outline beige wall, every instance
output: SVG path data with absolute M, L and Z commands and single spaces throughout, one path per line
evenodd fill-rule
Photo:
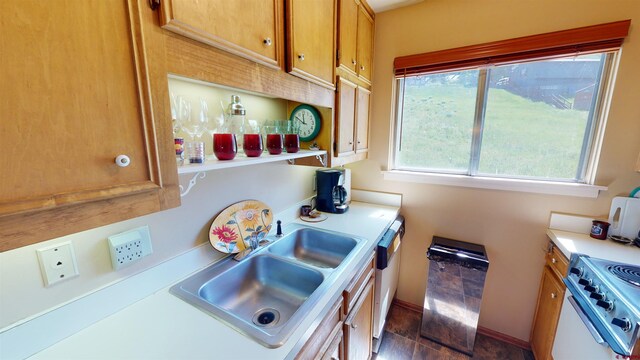
M 370 149 L 369 160 L 349 166 L 353 169 L 353 187 L 403 193 L 403 213 L 407 219 L 407 230 L 402 260 L 398 299 L 421 305 L 425 289 L 427 265 L 425 253 L 433 235 L 437 235 L 485 244 L 490 258 L 490 267 L 484 294 L 480 325 L 523 340 L 528 340 L 542 267 L 544 247 L 547 241 L 545 234 L 550 211 L 590 215 L 603 215 L 607 213 L 612 197 L 629 191 L 640 184 L 640 175 L 632 170 L 640 149 L 640 66 L 640 0 L 427 0 L 420 4 L 381 13 L 376 16 L 376 28 Z M 596 199 L 580 198 L 385 181 L 380 171 L 387 166 L 392 105 L 393 61 L 395 57 L 620 20 L 631 18 L 632 22 L 630 34 L 625 42 L 603 147 L 597 184 L 610 187 Z

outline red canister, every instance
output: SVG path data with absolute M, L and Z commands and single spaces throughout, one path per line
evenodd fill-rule
M 610 225 L 608 222 L 604 221 L 597 220 L 593 220 L 590 235 L 593 238 L 603 240 L 607 238 L 607 235 L 608 229 Z

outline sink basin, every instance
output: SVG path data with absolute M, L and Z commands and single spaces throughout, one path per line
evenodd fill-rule
M 293 231 L 282 238 L 268 248 L 271 253 L 290 258 L 321 268 L 337 268 L 356 246 L 358 241 L 350 237 L 327 231 L 319 230 L 311 228 L 301 228 Z
M 255 250 L 239 262 L 228 257 L 200 271 L 170 288 L 171 293 L 225 323 L 242 334 L 251 338 L 269 348 L 279 347 L 285 342 L 334 284 L 336 280 L 346 268 L 340 264 L 347 264 L 356 253 L 355 249 L 364 245 L 365 241 L 329 231 L 313 229 L 297 224 L 290 224 L 285 229 L 285 236 L 260 249 Z
M 281 259 L 266 253 L 261 253 L 238 263 L 228 258 L 192 276 L 172 287 L 170 292 L 191 304 L 211 314 L 245 334 L 257 340 L 264 345 L 271 348 L 280 346 L 286 339 L 304 316 L 304 312 L 296 313 L 304 306 L 313 306 L 314 302 L 309 299 L 325 280 L 325 275 L 320 271 L 287 259 Z
M 209 281 L 200 287 L 198 294 L 204 300 L 234 314 L 246 322 L 265 327 L 275 326 L 286 322 L 300 306 L 320 285 L 325 277 L 319 271 L 281 260 L 270 256 L 260 255 L 241 263 L 232 270 L 225 274 Z

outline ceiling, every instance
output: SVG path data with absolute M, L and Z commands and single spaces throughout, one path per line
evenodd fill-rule
M 367 2 L 374 11 L 375 13 L 379 13 L 385 11 L 397 8 L 415 4 L 425 0 L 367 0 Z

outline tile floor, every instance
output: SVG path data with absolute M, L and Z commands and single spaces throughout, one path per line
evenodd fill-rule
M 389 315 L 385 332 L 378 354 L 373 356 L 372 360 L 468 360 L 472 359 L 487 360 L 535 360 L 531 352 L 501 341 L 479 334 L 477 336 L 474 351 L 474 356 L 470 357 L 423 338 L 419 334 L 421 322 L 421 314 L 417 312 L 392 304 Z

